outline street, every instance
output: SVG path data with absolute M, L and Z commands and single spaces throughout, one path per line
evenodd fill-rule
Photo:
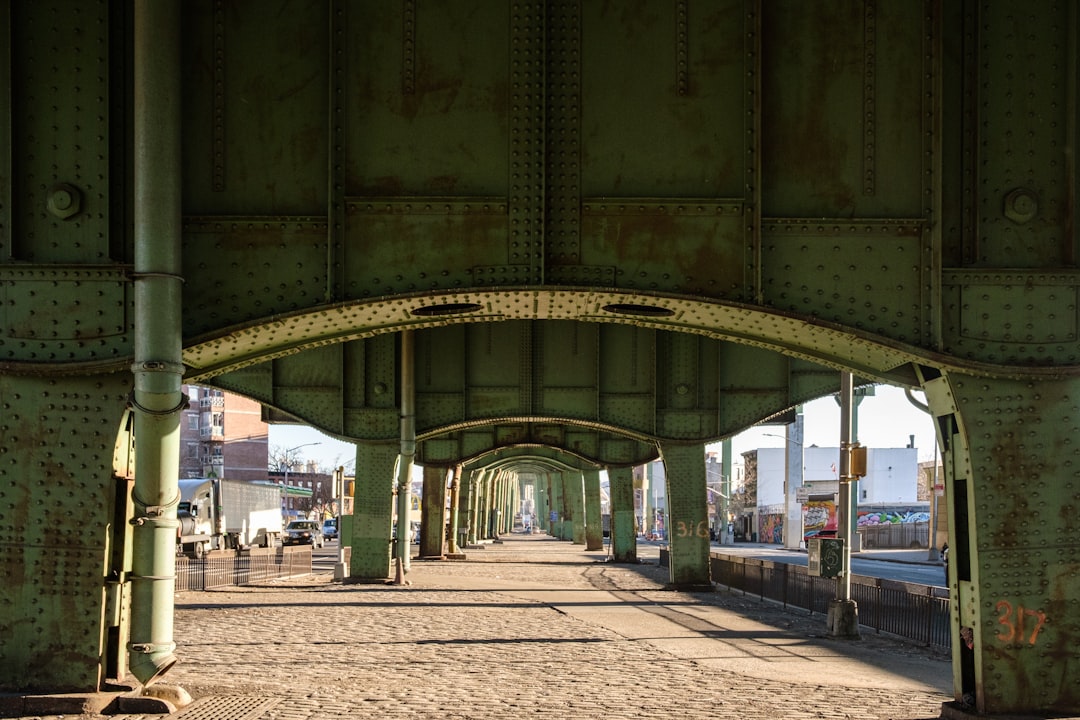
M 867 550 L 852 556 L 853 574 L 864 576 L 939 587 L 945 587 L 944 566 L 927 561 L 928 549 L 906 550 Z M 778 546 L 758 543 L 743 543 L 720 545 L 714 543 L 710 549 L 711 553 L 734 555 L 803 566 L 807 566 L 807 552 L 786 550 Z M 312 567 L 314 572 L 332 572 L 338 559 L 339 543 L 337 539 L 327 539 L 324 548 L 313 549 Z M 657 558 L 660 544 L 639 539 L 638 548 L 641 559 Z
M 927 560 L 929 550 L 925 549 L 868 550 L 852 555 L 852 567 L 854 574 L 859 575 L 946 588 L 943 564 L 934 564 Z M 733 545 L 712 545 L 711 553 L 734 555 L 791 564 L 807 566 L 807 552 L 786 550 L 778 546 L 755 543 L 737 543 Z

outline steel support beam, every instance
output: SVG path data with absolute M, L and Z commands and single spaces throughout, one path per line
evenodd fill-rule
M 705 488 L 706 484 L 705 451 L 702 445 L 685 445 L 661 444 L 660 448 L 666 475 L 668 512 L 667 532 L 670 551 L 670 582 L 673 587 L 686 590 L 709 591 L 713 589 L 710 578 L 708 520 Z
M 637 551 L 635 525 L 633 473 L 631 468 L 608 468 L 611 503 L 611 543 L 613 550 L 613 558 L 614 562 L 637 563 Z

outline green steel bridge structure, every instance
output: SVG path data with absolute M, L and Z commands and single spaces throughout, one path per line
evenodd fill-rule
M 1080 21 L 1076 2 L 1003 0 L 450 0 L 215 0 L 0 0 L 0 594 L 0 690 L 26 692 L 99 691 L 109 677 L 153 683 L 175 664 L 172 596 L 181 383 L 205 384 L 259 400 L 271 420 L 300 420 L 356 446 L 356 485 L 347 579 L 387 578 L 408 564 L 388 553 L 395 485 L 405 488 L 411 463 L 436 480 L 448 476 L 468 532 L 517 492 L 505 478 L 527 476 L 574 541 L 589 543 L 598 472 L 611 477 L 612 530 L 618 556 L 633 559 L 631 467 L 662 457 L 669 482 L 671 584 L 694 588 L 709 584 L 704 446 L 853 384 L 886 383 L 924 391 L 943 452 L 949 523 L 954 689 L 982 715 L 1080 712 L 1080 338 L 1077 206 Z

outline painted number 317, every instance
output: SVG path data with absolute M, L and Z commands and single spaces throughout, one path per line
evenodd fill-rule
M 1003 628 L 997 635 L 998 640 L 1007 643 L 1016 642 L 1034 645 L 1040 631 L 1043 627 L 1047 619 L 1045 613 L 1025 608 L 1021 605 L 1014 607 L 1008 601 L 1002 600 L 996 604 L 995 609 L 999 613 L 998 622 Z M 1025 625 L 1026 618 L 1035 618 L 1035 624 L 1029 635 Z
M 696 527 L 683 521 L 677 522 L 677 533 L 678 537 L 687 537 L 696 536 L 700 538 L 709 538 L 709 530 L 707 521 L 703 520 L 697 523 Z

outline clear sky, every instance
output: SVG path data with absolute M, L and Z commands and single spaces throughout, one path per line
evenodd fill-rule
M 933 424 L 928 414 L 912 405 L 901 388 L 879 385 L 875 395 L 863 398 L 859 406 L 857 440 L 864 446 L 875 448 L 907 448 L 910 435 L 914 435 L 919 462 L 934 459 L 935 445 Z M 351 444 L 338 441 L 306 426 L 270 425 L 269 445 L 287 449 L 310 443 L 321 443 L 299 449 L 296 453 L 305 460 L 316 460 L 327 470 L 342 465 L 351 473 L 355 460 L 355 450 Z M 828 396 L 804 405 L 804 445 L 839 447 L 839 407 L 834 397 Z M 768 426 L 749 429 L 732 439 L 733 453 L 736 465 L 741 464 L 741 453 L 760 447 L 784 447 L 784 426 Z M 926 402 L 921 392 L 914 392 L 919 402 Z M 718 445 L 709 448 L 720 450 Z

